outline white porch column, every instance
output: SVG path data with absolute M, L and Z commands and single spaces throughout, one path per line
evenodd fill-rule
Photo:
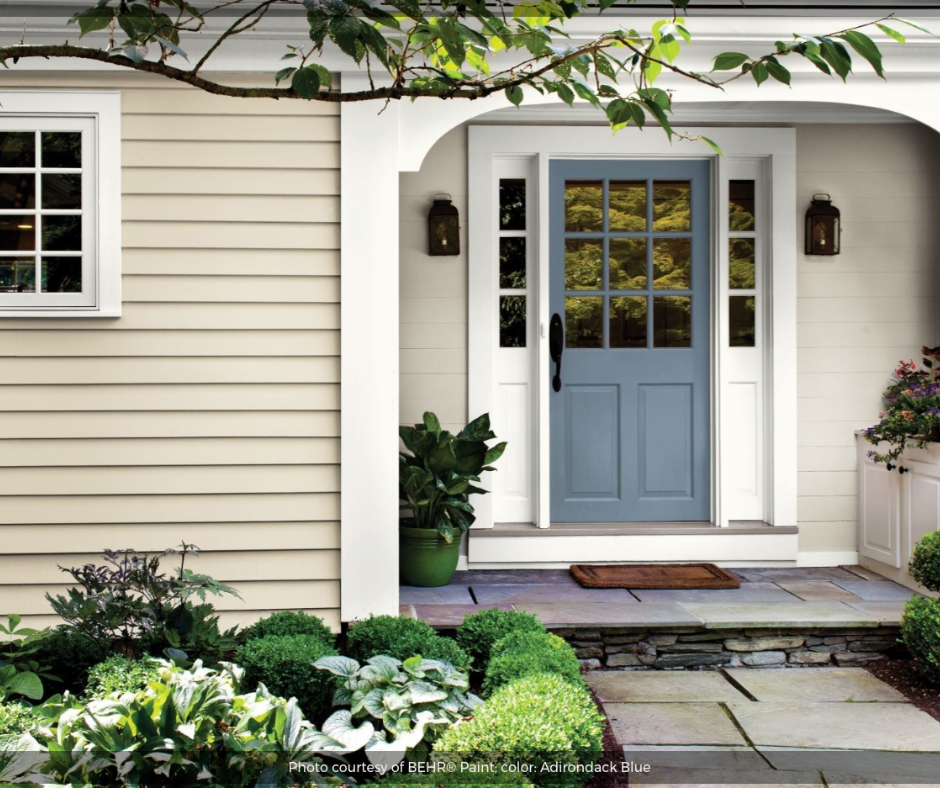
M 346 622 L 373 614 L 398 614 L 398 433 L 399 409 L 399 103 L 392 102 L 384 108 L 379 102 L 346 103 L 341 110 L 341 592 L 341 619 Z M 342 84 L 346 91 L 369 88 L 364 74 L 343 73 Z

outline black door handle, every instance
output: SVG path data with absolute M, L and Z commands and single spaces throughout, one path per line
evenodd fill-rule
M 565 341 L 565 335 L 563 323 L 559 314 L 555 313 L 551 318 L 549 334 L 549 347 L 551 359 L 556 365 L 555 373 L 552 382 L 552 387 L 555 392 L 559 392 L 562 387 L 561 374 L 561 364 Z

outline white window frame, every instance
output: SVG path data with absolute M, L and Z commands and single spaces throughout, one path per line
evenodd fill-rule
M 0 91 L 0 131 L 83 131 L 83 186 L 82 216 L 83 220 L 82 293 L 0 293 L 0 318 L 36 318 L 117 317 L 121 315 L 121 126 L 120 92 Z

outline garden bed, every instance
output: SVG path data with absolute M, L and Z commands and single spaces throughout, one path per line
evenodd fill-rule
M 912 659 L 905 658 L 885 660 L 870 664 L 866 667 L 873 675 L 896 689 L 906 697 L 918 708 L 940 722 L 940 688 L 930 686 L 918 672 Z

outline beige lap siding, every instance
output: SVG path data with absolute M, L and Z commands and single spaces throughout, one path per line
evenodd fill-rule
M 18 612 L 51 622 L 44 592 L 63 590 L 66 577 L 56 567 L 90 562 L 101 549 L 127 547 L 155 551 L 187 540 L 204 550 L 191 566 L 236 586 L 245 600 L 218 599 L 226 621 L 248 622 L 273 609 L 305 609 L 339 626 L 339 272 L 339 117 L 337 108 L 299 102 L 225 99 L 138 75 L 60 74 L 26 75 L 8 71 L 0 79 L 0 88 L 115 89 L 122 92 L 123 270 L 124 317 L 116 320 L 0 320 L 0 613 Z

